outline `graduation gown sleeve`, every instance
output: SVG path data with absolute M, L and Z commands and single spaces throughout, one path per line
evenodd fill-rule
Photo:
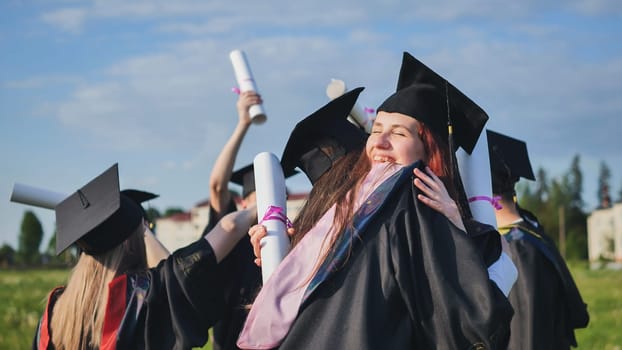
M 186 247 L 175 251 L 170 257 L 159 264 L 156 268 L 149 271 L 150 281 L 150 287 L 145 301 L 147 305 L 145 309 L 143 340 L 146 348 L 186 349 L 204 345 L 207 340 L 209 327 L 213 325 L 223 314 L 223 302 L 222 287 L 220 281 L 220 273 L 213 250 L 206 240 L 201 239 Z

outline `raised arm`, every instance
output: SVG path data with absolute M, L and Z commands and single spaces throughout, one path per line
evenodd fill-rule
M 150 229 L 146 226 L 144 234 L 145 247 L 146 249 L 147 263 L 150 268 L 157 266 L 160 261 L 167 258 L 171 254 L 168 250 L 157 238 Z
M 241 93 L 237 103 L 237 107 L 239 118 L 238 122 L 234 131 L 220 153 L 215 163 L 210 176 L 210 203 L 215 212 L 220 216 L 226 208 L 230 200 L 230 194 L 228 187 L 236 157 L 243 139 L 251 123 L 249 111 L 250 106 L 262 103 L 261 97 L 257 93 L 250 91 Z

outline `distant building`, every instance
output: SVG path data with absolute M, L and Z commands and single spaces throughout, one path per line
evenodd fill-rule
M 156 236 L 167 249 L 172 252 L 193 242 L 200 238 L 209 220 L 209 200 L 205 200 L 197 204 L 187 212 L 176 214 L 163 218 L 156 219 Z M 287 214 L 292 222 L 306 201 L 309 194 L 305 193 L 288 194 L 287 207 Z M 233 198 L 238 206 L 241 200 L 238 196 Z M 260 217 L 264 214 L 259 214 Z
M 588 252 L 589 260 L 591 264 L 599 263 L 603 261 L 610 261 L 618 264 L 622 264 L 622 203 L 617 203 L 612 206 L 597 209 L 590 214 L 587 219 L 588 239 Z

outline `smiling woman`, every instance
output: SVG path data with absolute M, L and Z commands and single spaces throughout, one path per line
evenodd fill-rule
M 318 349 L 341 348 L 371 349 L 388 348 L 440 348 L 454 349 L 483 346 L 494 349 L 501 348 L 506 344 L 512 310 L 505 296 L 514 281 L 510 278 L 509 286 L 491 278 L 486 268 L 502 260 L 498 233 L 475 223 L 461 213 L 445 185 L 425 164 L 431 154 L 439 152 L 444 164 L 451 152 L 447 142 L 434 142 L 446 139 L 447 96 L 444 84 L 439 88 L 420 82 L 422 70 L 412 71 L 411 61 L 404 60 L 397 91 L 381 105 L 365 150 L 354 148 L 322 162 L 323 172 L 314 174 L 314 187 L 307 202 L 294 222 L 293 248 L 261 290 L 252 307 L 238 342 L 239 347 L 245 349 Z M 488 116 L 471 101 L 463 100 L 452 85 L 449 103 L 476 112 L 472 115 L 456 108 L 456 137 L 462 147 L 471 149 Z M 314 123 L 335 131 L 336 120 L 344 120 L 351 108 L 331 109 L 327 106 L 343 102 L 337 98 L 298 124 L 287 144 L 298 141 L 294 136 L 300 126 Z M 305 171 L 314 155 L 325 154 L 317 143 L 300 153 L 298 164 Z M 266 232 L 263 226 L 257 225 L 250 229 L 251 240 L 256 246 Z M 457 193 L 449 171 L 446 183 Z M 423 137 L 428 131 L 434 138 Z M 313 133 L 306 140 L 317 138 Z M 467 235 L 465 225 L 471 229 Z
M 387 162 L 401 164 L 409 164 L 421 159 L 427 159 L 427 155 L 425 151 L 421 136 L 423 131 L 420 123 L 415 119 L 400 113 L 388 113 L 381 110 L 376 117 L 372 129 L 367 145 L 367 155 L 373 163 L 378 163 Z

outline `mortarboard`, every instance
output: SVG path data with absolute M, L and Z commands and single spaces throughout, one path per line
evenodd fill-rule
M 141 206 L 134 200 L 119 191 L 118 163 L 114 165 L 92 180 L 83 187 L 59 203 L 55 208 L 57 227 L 56 253 L 59 254 L 75 242 L 86 254 L 98 254 L 108 251 L 124 241 L 138 228 L 143 218 L 143 212 Z
M 231 175 L 230 181 L 239 185 L 243 187 L 242 196 L 244 198 L 251 193 L 255 191 L 254 165 L 252 163 L 248 165 L 233 172 Z
M 487 136 L 491 171 L 492 177 L 499 176 L 505 176 L 513 182 L 517 182 L 520 177 L 530 180 L 535 180 L 535 178 L 529 158 L 527 147 L 525 142 L 487 129 Z
M 146 213 L 143 207 L 142 208 L 142 203 L 150 200 L 159 197 L 159 195 L 139 190 L 131 189 L 121 190 L 121 194 L 122 194 L 128 197 L 141 207 L 143 215 L 146 219 Z
M 400 71 L 396 92 L 385 100 L 377 110 L 392 113 L 401 113 L 412 117 L 425 124 L 433 131 L 445 139 L 448 139 L 448 116 L 453 127 L 453 142 L 470 154 L 475 146 L 483 128 L 488 119 L 488 115 L 475 103 L 445 79 L 408 53 L 404 52 L 402 64 Z
M 239 169 L 232 173 L 230 181 L 239 185 L 243 187 L 242 194 L 243 198 L 256 191 L 254 171 L 254 164 L 252 163 Z M 294 175 L 298 173 L 297 171 L 294 171 L 284 175 L 284 177 L 287 178 Z
M 298 123 L 290 135 L 281 158 L 281 163 L 286 177 L 298 167 L 306 174 L 312 184 L 331 167 L 334 162 L 352 150 L 364 147 L 368 136 L 365 132 L 347 120 L 347 118 L 363 88 L 359 87 L 348 92 L 334 99 Z

